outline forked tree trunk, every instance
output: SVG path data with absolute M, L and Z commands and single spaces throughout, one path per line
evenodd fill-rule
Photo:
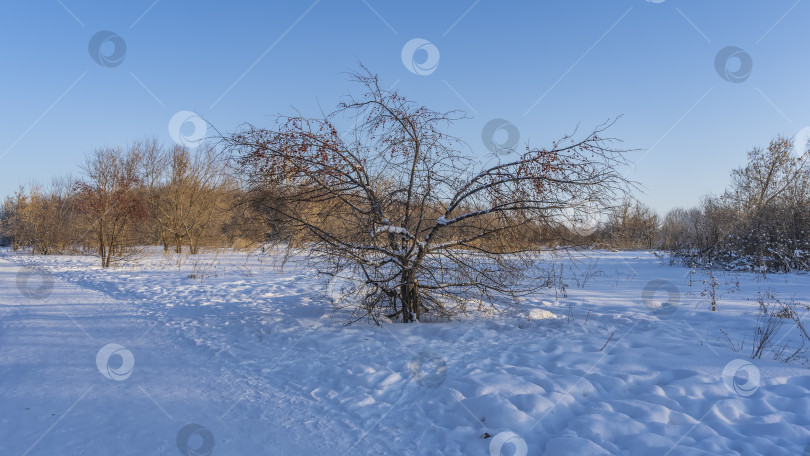
M 402 272 L 402 283 L 400 295 L 402 302 L 403 323 L 407 323 L 420 320 L 421 316 L 421 303 L 419 297 L 419 286 L 414 273 L 411 269 Z

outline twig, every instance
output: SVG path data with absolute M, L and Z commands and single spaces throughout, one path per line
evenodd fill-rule
M 603 346 L 600 349 L 600 351 L 604 351 L 603 350 L 607 345 L 615 334 L 615 330 L 610 336 Z

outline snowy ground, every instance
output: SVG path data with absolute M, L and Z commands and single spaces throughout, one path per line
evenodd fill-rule
M 810 370 L 799 363 L 776 362 L 768 352 L 761 360 L 749 360 L 756 321 L 756 293 L 769 291 L 807 303 L 808 275 L 721 275 L 719 311 L 712 314 L 701 296 L 703 273 L 693 274 L 645 252 L 616 253 L 599 252 L 578 262 L 565 260 L 567 296 L 549 292 L 528 301 L 513 315 L 441 324 L 342 325 L 308 269 L 289 266 L 281 273 L 268 258 L 236 252 L 209 253 L 196 258 L 155 253 L 123 268 L 102 271 L 90 257 L 38 257 L 1 250 L 0 263 L 0 455 L 174 455 L 413 454 L 418 455 L 801 454 L 810 441 Z M 787 321 L 780 336 L 782 345 L 801 341 Z M 643 292 L 660 289 L 646 305 Z

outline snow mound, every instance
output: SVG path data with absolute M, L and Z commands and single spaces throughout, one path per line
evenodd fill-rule
M 536 309 L 531 309 L 528 316 L 529 320 L 539 320 L 554 319 L 557 317 L 551 312 L 543 309 L 539 309 L 535 308 Z

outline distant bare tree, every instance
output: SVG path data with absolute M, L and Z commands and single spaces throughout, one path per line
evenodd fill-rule
M 80 231 L 77 225 L 76 208 L 76 201 L 73 189 L 74 179 L 68 175 L 63 177 L 54 178 L 49 186 L 44 189 L 41 195 L 42 200 L 38 217 L 43 228 L 40 238 L 43 253 L 63 253 L 76 247 Z
M 623 151 L 611 147 L 613 140 L 602 136 L 610 124 L 601 125 L 588 134 L 566 136 L 544 149 L 527 148 L 524 152 L 507 155 L 505 160 L 483 166 L 470 159 L 459 140 L 445 133 L 446 126 L 462 116 L 455 112 L 439 113 L 413 103 L 395 92 L 380 89 L 377 77 L 367 72 L 352 75 L 367 92 L 359 99 L 348 97 L 332 114 L 316 119 L 300 117 L 279 118 L 277 129 L 269 130 L 249 126 L 222 139 L 237 156 L 259 198 L 256 205 L 269 210 L 269 218 L 285 221 L 291 228 L 288 240 L 299 234 L 309 256 L 322 272 L 333 277 L 346 277 L 355 284 L 341 290 L 353 294 L 351 322 L 366 317 L 378 322 L 382 316 L 407 322 L 449 318 L 469 310 L 470 303 L 499 305 L 514 303 L 516 296 L 546 284 L 533 276 L 538 256 L 521 240 L 527 231 L 585 203 L 605 205 L 626 194 L 628 182 L 617 170 L 624 164 Z M 339 133 L 341 121 L 348 133 Z M 261 200 L 261 196 L 272 196 L 272 201 Z
M 757 146 L 748 152 L 748 162 L 746 166 L 731 171 L 732 187 L 726 197 L 740 207 L 744 207 L 751 212 L 755 212 L 761 208 L 786 196 L 799 179 L 803 177 L 807 155 L 794 156 L 793 140 L 779 136 L 770 141 L 768 148 L 763 149 Z
M 696 248 L 698 240 L 702 238 L 705 227 L 705 217 L 701 209 L 697 208 L 686 209 L 680 208 L 675 208 L 666 215 L 662 224 L 661 231 L 661 247 L 666 250 L 677 251 L 687 250 L 691 248 Z
M 637 201 L 625 200 L 619 206 L 610 209 L 607 224 L 603 231 L 606 238 L 610 245 L 620 248 L 633 248 L 652 249 L 659 241 L 659 217 L 653 210 Z
M 21 187 L 11 195 L 6 197 L 3 203 L 2 211 L 0 211 L 0 233 L 6 242 L 16 251 L 24 246 L 23 237 L 25 230 L 22 210 L 27 203 L 27 196 L 23 187 Z
M 175 247 L 175 252 L 180 253 L 183 245 L 187 242 L 191 254 L 198 253 L 201 242 L 210 231 L 215 222 L 221 222 L 221 214 L 227 209 L 223 205 L 227 198 L 226 175 L 222 169 L 223 163 L 216 157 L 214 149 L 204 145 L 193 154 L 186 149 L 178 146 L 172 149 L 168 158 L 168 178 L 162 189 L 158 205 L 159 217 L 163 232 Z
M 140 188 L 139 165 L 139 155 L 135 149 L 126 150 L 115 148 L 102 148 L 97 150 L 86 159 L 83 169 L 85 177 L 76 184 L 79 211 L 84 215 L 88 232 L 92 234 L 103 267 L 109 267 L 114 258 L 120 258 L 130 244 L 131 224 L 146 217 L 146 208 Z
M 165 251 L 169 250 L 169 241 L 161 223 L 159 205 L 161 190 L 169 168 L 168 155 L 164 146 L 155 137 L 148 137 L 134 143 L 132 147 L 133 151 L 138 154 L 139 174 L 145 203 L 148 212 L 147 216 L 142 222 L 144 234 L 144 243 L 151 244 L 162 243 Z

